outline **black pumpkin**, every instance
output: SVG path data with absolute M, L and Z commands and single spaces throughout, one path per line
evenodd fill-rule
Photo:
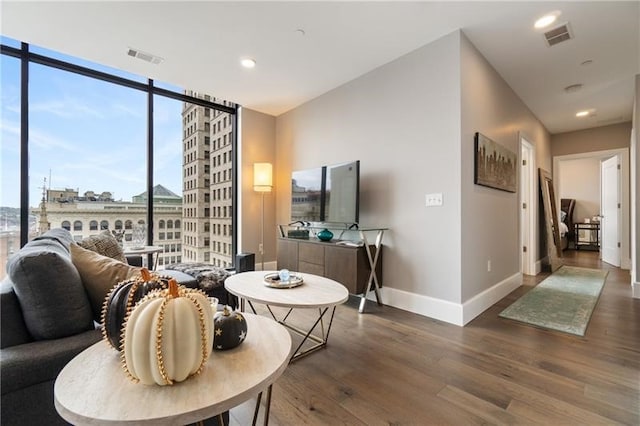
M 244 317 L 239 311 L 232 311 L 225 305 L 222 311 L 215 314 L 214 319 L 214 337 L 213 348 L 216 350 L 225 350 L 235 348 L 245 340 L 247 332 L 247 325 Z
M 113 348 L 119 351 L 121 350 L 121 339 L 122 331 L 125 319 L 129 311 L 132 310 L 136 303 L 146 295 L 153 290 L 167 288 L 168 278 L 158 276 L 149 272 L 146 268 L 142 268 L 139 276 L 122 281 L 113 287 L 105 299 L 102 311 L 103 338 L 108 341 Z

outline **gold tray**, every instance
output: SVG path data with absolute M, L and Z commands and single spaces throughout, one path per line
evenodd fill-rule
M 268 287 L 274 288 L 285 289 L 297 287 L 303 284 L 303 278 L 295 273 L 290 273 L 289 281 L 281 281 L 278 273 L 269 273 L 264 276 L 264 285 Z

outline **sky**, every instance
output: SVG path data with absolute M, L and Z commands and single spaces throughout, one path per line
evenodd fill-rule
M 83 194 L 88 190 L 99 194 L 108 190 L 116 200 L 131 201 L 131 197 L 146 191 L 147 94 L 143 92 L 41 65 L 31 63 L 29 70 L 29 141 L 30 147 L 29 170 L 29 204 L 32 208 L 38 205 L 42 196 L 43 179 L 47 179 L 47 186 L 53 189 L 72 188 Z M 19 175 L 20 159 L 20 67 L 18 59 L 0 54 L 0 206 L 19 207 L 20 199 Z M 154 185 L 161 184 L 178 195 L 182 195 L 182 102 L 157 95 L 154 99 Z M 115 70 L 31 46 L 33 51 L 108 72 Z M 118 75 L 141 81 L 145 79 L 118 71 Z M 181 92 L 181 88 L 173 87 L 173 90 Z

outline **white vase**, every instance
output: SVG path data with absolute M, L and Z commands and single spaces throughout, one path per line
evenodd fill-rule
M 133 231 L 132 240 L 133 248 L 143 248 L 146 244 L 146 228 L 144 224 L 139 224 L 134 226 Z

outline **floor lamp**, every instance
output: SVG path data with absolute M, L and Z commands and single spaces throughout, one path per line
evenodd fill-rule
M 253 181 L 254 187 L 254 192 L 261 192 L 261 237 L 259 251 L 260 252 L 261 266 L 262 270 L 264 270 L 264 199 L 265 193 L 272 191 L 273 184 L 272 179 L 272 163 L 254 163 L 254 177 Z

